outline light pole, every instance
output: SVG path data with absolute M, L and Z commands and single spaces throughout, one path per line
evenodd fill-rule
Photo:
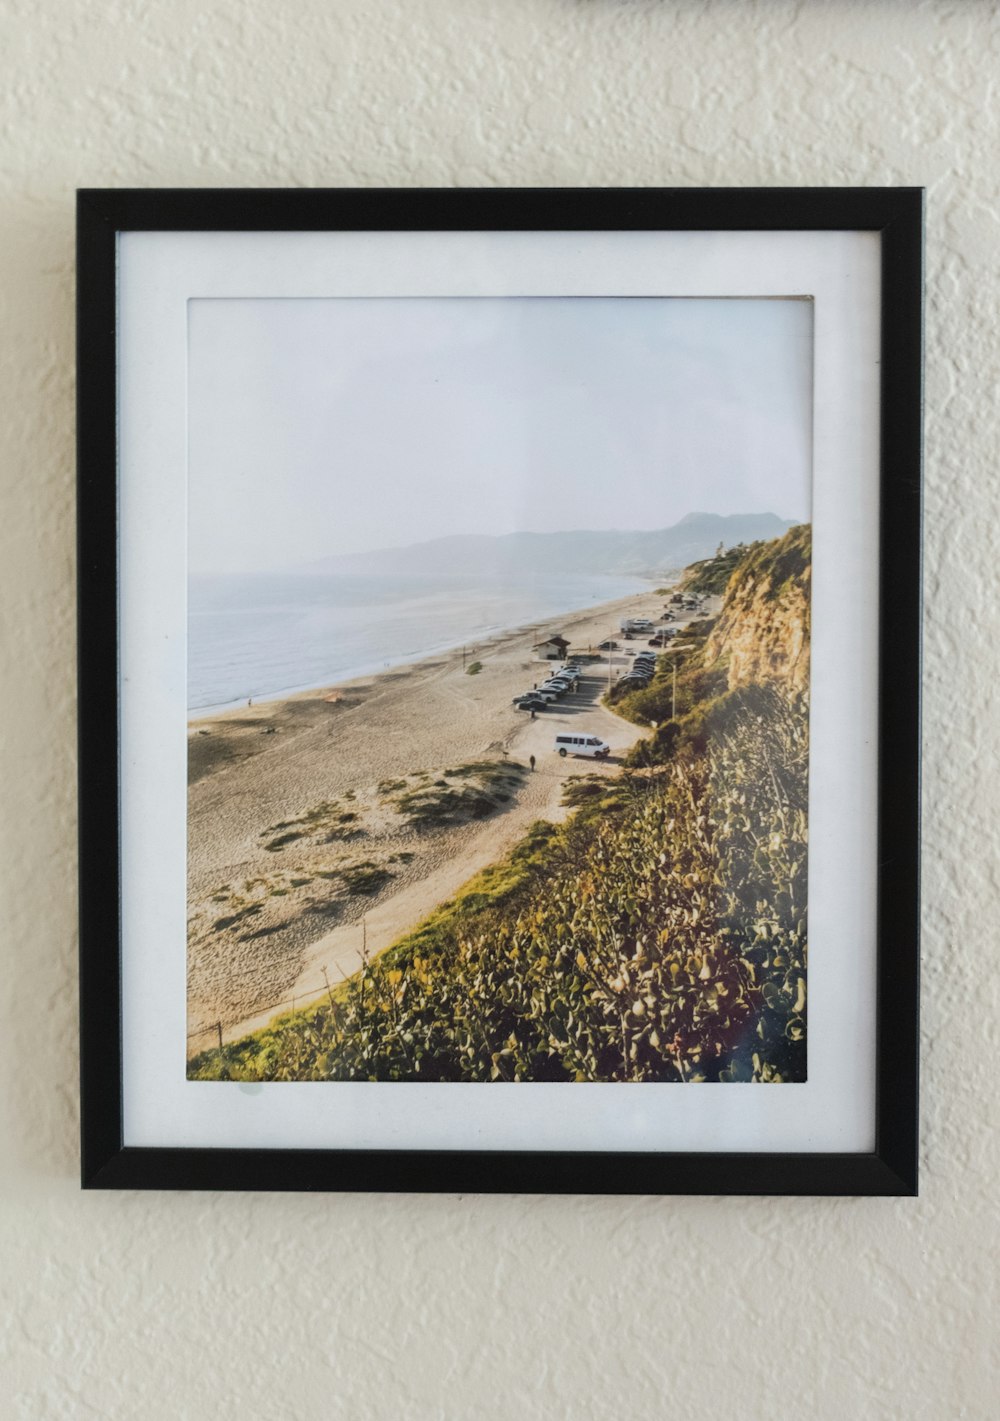
M 612 686 L 612 668 L 614 648 L 614 635 L 612 631 L 607 635 L 608 647 L 608 692 Z
M 672 713 L 671 718 L 676 721 L 676 690 L 677 668 L 677 654 L 689 650 L 690 644 L 673 644 L 664 650 L 671 656 L 672 670 Z

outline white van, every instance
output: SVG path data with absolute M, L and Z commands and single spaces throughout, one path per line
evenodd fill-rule
M 654 630 L 654 623 L 647 618 L 639 617 L 635 617 L 624 620 L 621 624 L 621 631 L 624 633 L 640 633 Z
M 560 734 L 555 737 L 555 748 L 562 757 L 571 754 L 587 757 L 607 757 L 610 753 L 610 746 L 598 737 L 592 735 L 570 734 Z

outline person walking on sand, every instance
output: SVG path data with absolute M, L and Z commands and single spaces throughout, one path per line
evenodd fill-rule
M 529 756 L 529 763 L 531 772 L 534 772 L 536 763 L 536 758 L 533 754 Z

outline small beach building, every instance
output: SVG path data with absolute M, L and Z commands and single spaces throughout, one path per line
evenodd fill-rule
M 535 645 L 533 649 L 540 659 L 554 660 L 563 659 L 569 646 L 569 641 L 558 635 L 549 638 Z

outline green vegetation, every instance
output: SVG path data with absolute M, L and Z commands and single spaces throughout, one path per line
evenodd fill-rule
M 678 638 L 679 650 L 658 656 L 652 681 L 643 689 L 631 689 L 618 685 L 612 687 L 607 696 L 608 703 L 617 713 L 639 725 L 659 727 L 652 738 L 638 742 L 626 758 L 627 764 L 642 765 L 665 762 L 666 757 L 651 756 L 651 747 L 671 737 L 667 727 L 674 719 L 675 705 L 677 721 L 702 712 L 706 704 L 726 690 L 727 676 L 724 662 L 716 661 L 707 669 L 705 665 L 705 643 L 716 624 L 714 620 L 706 619 L 692 624 Z
M 482 670 L 482 662 L 477 660 L 469 664 L 466 669 L 466 674 L 471 675 L 476 675 Z
M 730 601 L 737 607 L 760 588 L 766 601 L 776 601 L 792 584 L 802 586 L 808 582 L 811 566 L 811 524 L 802 524 L 794 527 L 782 538 L 769 543 L 755 543 L 747 550 L 730 588 Z
M 330 871 L 322 876 L 337 880 L 348 894 L 355 895 L 371 896 L 379 892 L 394 876 L 391 872 L 371 861 L 363 861 Z
M 739 570 L 738 582 L 745 588 L 764 580 L 766 584 L 765 597 L 773 601 L 789 583 L 803 580 L 808 575 L 811 559 L 811 524 L 801 524 L 793 527 L 779 539 L 747 545 L 740 544 L 714 557 L 693 564 L 686 570 L 680 586 L 682 593 L 692 595 L 720 595 L 732 590 L 730 583 L 733 573 Z
M 218 918 L 212 925 L 214 931 L 221 931 L 236 925 L 249 917 L 255 916 L 261 912 L 262 904 L 254 903 L 241 908 L 232 914 Z
M 614 709 L 636 720 L 662 720 L 619 776 L 579 775 L 564 786 L 564 802 L 573 812 L 560 826 L 538 822 L 508 857 L 474 877 L 458 895 L 323 1001 L 193 1062 L 191 1072 L 201 1079 L 298 1080 L 777 1082 L 806 1079 L 808 714 L 806 700 L 773 683 L 728 689 L 724 656 L 708 661 L 709 629 L 697 628 L 678 668 L 676 716 L 672 716 L 673 670 L 662 664 L 650 688 L 618 696 Z M 487 761 L 460 766 L 399 793 L 396 808 L 418 825 L 475 814 L 480 800 L 496 806 L 524 773 L 522 767 Z M 770 544 L 770 562 L 755 546 L 729 578 L 725 619 L 751 565 L 755 586 L 809 575 L 794 549 Z
M 289 844 L 297 841 L 305 836 L 304 831 L 292 831 L 280 835 L 263 845 L 269 852 L 275 852 Z
M 617 713 L 641 725 L 655 725 L 654 735 L 637 743 L 625 759 L 633 767 L 666 764 L 686 749 L 703 754 L 711 737 L 724 732 L 735 707 L 746 707 L 747 700 L 728 690 L 728 657 L 724 648 L 708 659 L 708 640 L 724 621 L 732 622 L 755 596 L 774 603 L 792 586 L 808 590 L 811 550 L 811 527 L 801 524 L 776 541 L 751 545 L 726 575 L 726 597 L 721 617 L 694 622 L 685 628 L 678 641 L 686 650 L 659 657 L 654 677 L 646 689 L 633 691 L 614 686 L 607 699 Z M 737 549 L 694 567 L 709 570 L 728 561 Z M 761 687 L 758 714 L 768 714 L 770 700 Z M 808 707 L 792 698 L 800 714 L 806 716 Z
M 305 840 L 315 844 L 349 841 L 363 836 L 365 832 L 358 822 L 359 816 L 355 811 L 342 811 L 337 802 L 323 801 L 292 820 L 281 821 L 265 830 L 261 835 L 262 846 L 269 852 L 277 852 L 290 844 Z M 353 792 L 348 792 L 345 798 L 354 799 Z
M 487 817 L 509 801 L 522 780 L 525 772 L 524 767 L 515 762 L 479 761 L 444 771 L 443 777 L 431 783 L 424 780 L 395 799 L 395 808 L 419 831 Z
M 748 550 L 746 545 L 740 544 L 711 558 L 692 564 L 686 571 L 679 590 L 688 595 L 721 595 L 725 592 L 730 576 L 746 555 Z M 750 548 L 763 547 L 767 544 L 755 543 Z

